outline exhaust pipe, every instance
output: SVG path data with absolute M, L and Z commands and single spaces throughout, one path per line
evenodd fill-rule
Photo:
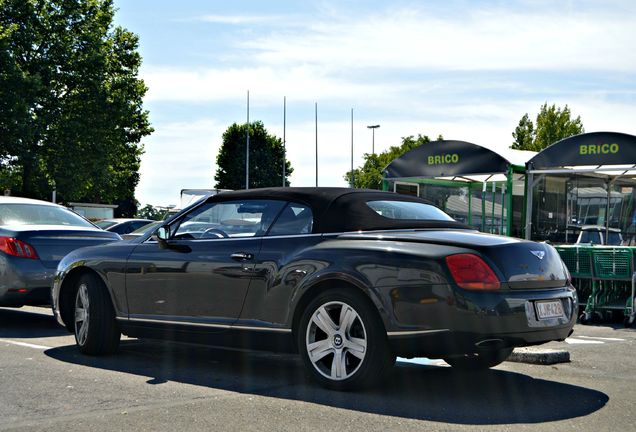
M 504 347 L 505 345 L 503 340 L 501 339 L 485 339 L 487 340 L 483 340 L 476 343 L 475 346 L 480 349 L 499 349 Z

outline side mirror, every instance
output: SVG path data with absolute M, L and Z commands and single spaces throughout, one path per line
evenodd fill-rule
M 170 236 L 170 230 L 169 226 L 165 225 L 159 227 L 155 233 L 158 243 L 160 248 L 165 249 L 169 247 L 167 242 Z
M 169 226 L 165 225 L 159 227 L 156 232 L 156 235 L 159 240 L 167 241 L 169 238 L 170 234 L 170 230 Z

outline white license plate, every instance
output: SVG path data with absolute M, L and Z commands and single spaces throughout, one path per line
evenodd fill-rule
M 559 318 L 564 316 L 564 313 L 561 301 L 559 299 L 554 301 L 548 301 L 536 302 L 535 305 L 537 313 L 539 319 Z

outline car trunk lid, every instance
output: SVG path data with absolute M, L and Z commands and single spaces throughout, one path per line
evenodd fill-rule
M 56 268 L 58 263 L 65 255 L 74 250 L 82 247 L 86 247 L 119 240 L 121 239 L 117 234 L 95 228 L 96 229 L 87 229 L 75 227 L 57 226 L 25 226 L 23 227 L 11 227 L 14 232 L 12 236 L 33 246 L 42 264 L 47 268 Z
M 412 230 L 410 231 L 381 231 L 375 232 L 343 234 L 339 238 L 357 238 L 400 241 L 437 244 L 460 247 L 473 250 L 483 257 L 498 272 L 502 282 L 506 282 L 511 289 L 528 289 L 558 287 L 564 286 L 567 276 L 565 268 L 557 251 L 551 246 L 545 243 L 540 243 L 502 236 L 487 234 L 469 230 Z

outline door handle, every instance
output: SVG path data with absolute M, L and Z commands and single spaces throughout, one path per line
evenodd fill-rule
M 235 252 L 237 253 L 233 253 L 229 256 L 234 260 L 239 261 L 246 261 L 250 260 L 254 258 L 254 255 L 250 253 L 242 252 Z

